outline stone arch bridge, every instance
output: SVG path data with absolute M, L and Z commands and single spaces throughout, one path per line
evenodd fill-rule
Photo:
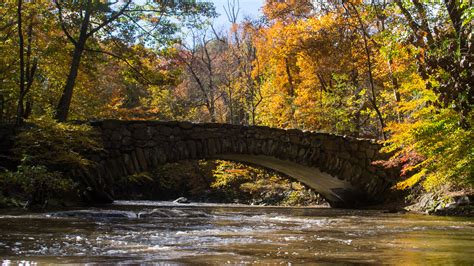
M 371 163 L 385 157 L 378 152 L 380 145 L 371 140 L 346 137 L 329 134 L 278 129 L 259 126 L 246 126 L 210 123 L 195 124 L 187 122 L 135 121 L 103 120 L 90 123 L 99 131 L 103 141 L 104 151 L 90 156 L 93 161 L 97 162 L 97 166 L 86 171 L 76 171 L 74 175 L 79 175 L 90 187 L 111 188 L 115 179 L 120 176 L 130 175 L 146 171 L 162 164 L 190 159 L 223 159 L 248 163 L 277 171 L 304 183 L 325 197 L 333 207 L 355 207 L 380 202 L 392 186 L 396 171 L 389 171 Z

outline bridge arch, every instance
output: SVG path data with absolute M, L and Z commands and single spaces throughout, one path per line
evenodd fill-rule
M 259 126 L 246 126 L 211 123 L 203 123 L 195 124 L 188 122 L 136 121 L 103 120 L 91 122 L 91 125 L 97 129 L 103 141 L 104 151 L 90 156 L 97 166 L 86 171 L 75 172 L 87 182 L 90 187 L 107 189 L 112 187 L 116 177 L 130 175 L 149 170 L 161 164 L 191 159 L 222 159 L 250 163 L 280 172 L 297 180 L 312 188 L 328 200 L 332 207 L 352 207 L 370 204 L 381 200 L 392 184 L 391 172 L 371 163 L 384 157 L 378 152 L 380 145 L 370 140 L 346 137 L 323 133 L 307 132 L 296 130 L 285 130 Z M 111 195 L 114 191 L 108 191 Z

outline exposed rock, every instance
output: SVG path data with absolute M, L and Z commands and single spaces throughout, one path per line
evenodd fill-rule
M 402 208 L 393 208 L 383 211 L 383 213 L 394 213 L 403 214 L 409 212 L 406 209 Z
M 450 197 L 452 196 L 444 196 L 436 195 L 432 193 L 426 193 L 417 198 L 417 203 L 408 207 L 409 211 L 423 212 L 429 214 L 444 216 L 463 216 L 474 217 L 474 206 L 472 203 L 472 196 L 466 195 Z
M 469 196 L 465 195 L 466 196 L 461 196 L 457 198 L 455 198 L 456 202 L 455 203 L 456 206 L 466 206 L 471 204 L 471 200 L 470 200 Z
M 76 211 L 71 211 L 57 212 L 48 214 L 49 216 L 54 217 L 64 217 L 85 218 L 98 218 L 102 219 L 111 218 L 137 218 L 137 217 L 136 213 L 128 211 L 108 210 L 74 210 Z
M 173 203 L 177 203 L 181 204 L 190 203 L 190 202 L 187 198 L 183 197 L 181 197 L 177 198 L 177 199 L 173 201 Z
M 465 195 L 464 196 L 460 196 L 451 198 L 449 200 L 450 202 L 446 204 L 440 203 L 435 209 L 433 213 L 433 214 L 437 215 L 446 216 L 446 215 L 453 216 L 466 216 L 473 217 L 474 215 L 474 207 L 472 204 L 472 200 L 470 200 L 469 196 Z
M 98 182 L 95 182 L 96 180 L 89 180 L 94 182 L 90 184 L 92 187 L 89 186 L 87 190 L 83 191 L 83 197 L 86 202 L 95 203 L 105 204 L 112 203 L 113 199 L 112 195 L 108 192 L 102 189 L 102 188 Z M 98 179 L 97 181 L 101 181 L 103 179 Z
M 138 218 L 165 218 L 184 217 L 188 218 L 197 217 L 206 217 L 210 216 L 206 213 L 201 211 L 189 210 L 182 210 L 174 208 L 172 209 L 154 209 L 150 211 L 143 211 L 138 213 Z

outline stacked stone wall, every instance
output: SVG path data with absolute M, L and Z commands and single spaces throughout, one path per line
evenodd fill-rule
M 393 171 L 389 171 L 373 164 L 376 160 L 386 159 L 387 156 L 379 153 L 381 145 L 371 140 L 353 138 L 330 134 L 277 129 L 261 126 L 245 126 L 225 124 L 207 123 L 194 124 L 187 122 L 132 121 L 104 120 L 90 123 L 99 131 L 103 141 L 104 152 L 90 156 L 99 164 L 96 168 L 86 172 L 78 173 L 91 183 L 91 187 L 112 187 L 115 178 L 147 171 L 161 164 L 191 159 L 219 159 L 219 155 L 234 154 L 262 155 L 293 162 L 305 166 L 315 167 L 336 178 L 349 182 L 355 190 L 366 195 L 368 199 L 381 199 L 393 183 Z

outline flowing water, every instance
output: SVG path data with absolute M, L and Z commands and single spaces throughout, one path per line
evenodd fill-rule
M 383 263 L 403 265 L 411 264 L 474 265 L 474 220 L 470 218 L 453 218 L 408 214 L 387 214 L 380 211 L 366 211 L 323 208 L 301 208 L 257 207 L 236 205 L 188 204 L 175 204 L 168 202 L 128 202 L 122 201 L 110 206 L 88 209 L 84 211 L 35 214 L 17 214 L 13 213 L 0 215 L 0 260 L 3 264 L 92 263 L 151 263 L 174 264 L 272 264 Z

